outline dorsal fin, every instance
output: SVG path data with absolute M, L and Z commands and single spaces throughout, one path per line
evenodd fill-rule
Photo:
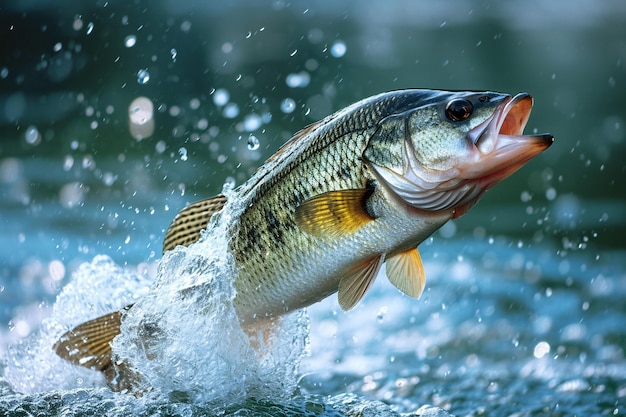
M 170 225 L 165 235 L 163 246 L 163 252 L 169 251 L 179 245 L 187 246 L 199 240 L 202 230 L 206 229 L 208 223 L 212 216 L 223 208 L 228 199 L 223 195 L 219 195 L 214 197 L 202 200 L 192 204 L 181 210 L 174 219 Z
M 311 124 L 305 127 L 297 132 L 286 142 L 270 157 L 266 161 L 266 163 L 275 161 L 284 156 L 285 156 L 286 152 L 293 152 L 298 151 L 300 147 L 300 143 L 312 138 L 308 135 L 316 129 L 322 125 L 322 121 L 318 121 Z
M 122 313 L 132 306 L 128 306 L 121 311 L 107 314 L 79 325 L 62 335 L 56 343 L 53 348 L 57 355 L 66 360 L 74 364 L 93 369 L 105 372 L 111 367 L 111 343 L 116 336 L 120 334 L 121 319 Z
M 425 284 L 425 272 L 419 252 L 417 248 L 410 249 L 395 255 L 385 261 L 386 267 L 386 273 L 389 280 L 393 285 L 405 294 L 414 298 L 419 298 L 423 291 Z
M 367 188 L 354 189 L 331 191 L 313 197 L 305 201 L 296 209 L 295 216 L 296 223 L 300 229 L 307 233 L 317 236 L 327 235 L 332 236 L 345 235 L 353 233 L 361 227 L 374 219 L 367 211 L 365 204 L 372 190 Z
M 338 291 L 338 300 L 341 307 L 344 311 L 350 310 L 360 301 L 375 279 L 383 261 L 384 256 L 377 256 L 358 265 L 350 272 L 340 280 Z

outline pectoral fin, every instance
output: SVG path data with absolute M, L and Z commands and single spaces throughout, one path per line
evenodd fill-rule
M 179 212 L 170 225 L 165 235 L 163 246 L 163 252 L 169 251 L 179 245 L 187 246 L 199 240 L 202 230 L 206 229 L 208 223 L 212 216 L 223 208 L 228 198 L 222 195 L 217 196 L 194 203 L 183 209 Z
M 295 220 L 300 229 L 307 233 L 317 236 L 330 236 L 347 235 L 353 233 L 361 227 L 374 219 L 367 211 L 366 202 L 372 190 L 365 188 L 363 189 L 352 189 L 326 192 L 305 201 L 296 209 Z
M 410 297 L 419 298 L 423 291 L 425 284 L 425 276 L 424 269 L 419 252 L 417 248 L 413 248 L 400 253 L 386 260 L 386 273 L 391 283 L 402 292 Z
M 383 256 L 378 256 L 357 266 L 347 275 L 340 280 L 338 291 L 338 300 L 341 307 L 344 311 L 350 310 L 360 301 L 375 279 L 383 261 Z
M 60 357 L 74 364 L 88 368 L 106 372 L 111 366 L 111 353 L 112 355 L 111 343 L 116 336 L 120 334 L 121 319 L 122 311 L 112 313 L 102 316 L 82 324 L 76 327 L 62 335 L 53 348 Z M 131 308 L 128 306 L 123 311 Z

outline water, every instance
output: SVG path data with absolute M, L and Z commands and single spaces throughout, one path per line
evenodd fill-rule
M 626 339 L 625 182 L 624 25 L 626 9 L 621 1 L 566 3 L 440 2 L 425 5 L 401 1 L 362 6 L 360 2 L 180 3 L 66 2 L 54 9 L 19 3 L 2 10 L 9 28 L 1 45 L 0 94 L 0 410 L 11 415 L 348 415 L 360 412 L 366 415 L 624 415 L 626 391 Z M 341 313 L 334 296 L 308 309 L 306 315 L 287 318 L 270 362 L 254 356 L 232 320 L 205 320 L 202 335 L 219 333 L 227 325 L 229 338 L 197 337 L 192 322 L 194 308 L 211 306 L 215 299 L 193 300 L 163 318 L 158 307 L 177 302 L 185 265 L 201 262 L 202 268 L 191 275 L 213 286 L 205 254 L 218 248 L 206 243 L 161 257 L 162 235 L 179 208 L 241 183 L 296 130 L 361 98 L 383 91 L 411 87 L 531 92 L 536 102 L 527 131 L 551 131 L 557 140 L 549 150 L 487 194 L 468 214 L 448 225 L 421 246 L 428 282 L 421 301 L 410 300 L 397 292 L 382 275 L 355 311 Z M 152 348 L 163 360 L 139 362 L 160 393 L 140 397 L 111 393 L 98 375 L 60 361 L 49 349 L 58 334 L 71 325 L 132 302 L 145 295 L 135 320 L 158 317 L 166 330 L 181 337 L 168 350 L 158 343 Z M 135 133 L 129 120 L 130 103 L 142 96 L 152 101 L 150 133 Z M 149 83 L 140 83 L 138 70 L 149 73 Z M 213 291 L 228 301 L 229 288 Z M 150 289 L 155 282 L 169 290 Z M 218 354 L 228 361 L 210 362 Z

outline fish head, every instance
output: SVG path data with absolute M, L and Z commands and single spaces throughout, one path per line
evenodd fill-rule
M 379 181 L 403 202 L 419 210 L 434 211 L 450 210 L 453 218 L 462 215 L 474 204 L 485 191 L 513 173 L 535 156 L 551 145 L 553 138 L 551 134 L 523 135 L 523 130 L 528 120 L 534 101 L 528 93 L 521 93 L 513 97 L 506 94 L 487 92 L 438 92 L 433 93 L 421 103 L 417 101 L 411 102 L 413 107 L 388 116 L 381 120 L 364 153 L 364 159 Z

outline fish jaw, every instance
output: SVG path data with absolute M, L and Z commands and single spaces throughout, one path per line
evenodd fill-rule
M 497 108 L 493 116 L 470 131 L 467 135 L 471 142 L 475 144 L 475 155 L 457 166 L 460 178 L 478 182 L 481 189 L 486 190 L 512 174 L 537 155 L 549 147 L 554 140 L 551 134 L 523 135 L 523 130 L 528 120 L 533 104 L 533 98 L 526 93 L 521 93 L 508 99 Z
M 551 134 L 523 135 L 523 130 L 529 118 L 533 103 L 531 96 L 526 93 L 520 93 L 514 97 L 505 96 L 495 108 L 492 114 L 480 123 L 466 132 L 462 140 L 453 144 L 459 149 L 454 158 L 450 157 L 444 164 L 445 169 L 428 168 L 419 159 L 409 139 L 404 142 L 404 168 L 403 172 L 370 162 L 369 166 L 375 176 L 402 201 L 416 209 L 426 211 L 449 211 L 452 218 L 459 217 L 475 204 L 485 191 L 516 171 L 535 156 L 550 146 L 554 140 Z

